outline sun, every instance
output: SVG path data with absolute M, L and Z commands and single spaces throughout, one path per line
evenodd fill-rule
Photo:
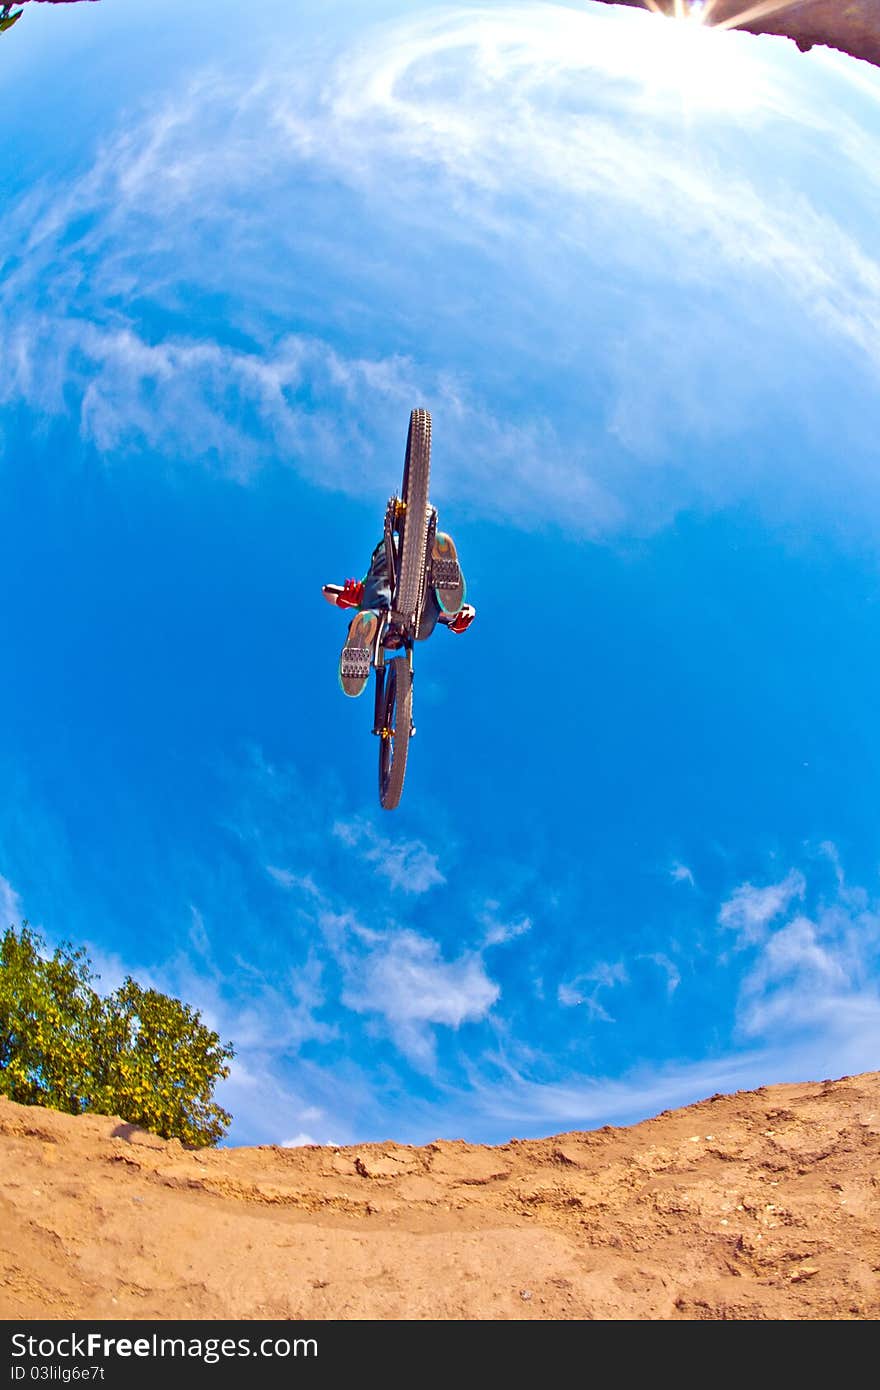
M 657 0 L 645 0 L 646 7 L 657 15 L 656 22 L 643 25 L 640 41 L 635 41 L 634 29 L 629 32 L 627 40 L 630 65 L 650 92 L 676 93 L 686 113 L 744 110 L 760 105 L 765 78 L 753 41 L 744 44 L 727 26 L 712 25 L 710 0 L 673 0 L 673 9 L 661 8 Z
M 662 5 L 659 0 L 644 0 L 644 5 L 654 13 L 664 18 L 704 25 L 708 20 L 711 7 L 711 0 L 665 0 Z

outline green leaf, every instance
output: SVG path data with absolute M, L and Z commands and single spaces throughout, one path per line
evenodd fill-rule
M 10 927 L 0 939 L 0 1093 L 15 1101 L 78 1113 L 87 1110 L 114 1116 L 195 1147 L 216 1143 L 223 1137 L 232 1117 L 212 1100 L 215 1084 L 228 1075 L 233 1049 L 202 1023 L 199 1013 L 178 1000 L 154 990 L 144 989 L 130 978 L 104 999 L 90 985 L 94 977 L 86 953 L 64 942 L 50 957 L 41 938 L 24 923 L 19 931 Z

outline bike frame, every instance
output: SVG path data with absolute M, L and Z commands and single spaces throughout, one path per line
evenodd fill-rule
M 387 627 L 387 621 L 381 621 L 374 653 L 375 686 L 374 707 L 374 721 L 373 734 L 379 736 L 388 736 L 384 726 L 385 682 L 387 668 L 386 652 L 381 639 Z M 412 673 L 413 667 L 413 642 L 402 640 L 401 645 L 403 653 L 390 659 L 394 661 L 406 660 Z M 410 736 L 415 733 L 415 728 L 411 725 Z
M 388 735 L 383 725 L 386 667 L 386 636 L 391 629 L 399 640 L 394 645 L 403 649 L 401 655 L 390 659 L 407 661 L 411 673 L 413 669 L 413 648 L 424 603 L 428 571 L 437 522 L 437 511 L 432 507 L 428 527 L 425 568 L 422 577 L 416 626 L 414 632 L 408 623 L 401 622 L 395 606 L 397 587 L 398 553 L 397 546 L 399 533 L 396 524 L 399 513 L 399 499 L 391 498 L 387 506 L 384 526 L 385 548 L 391 594 L 391 608 L 381 613 L 373 648 L 373 664 L 375 672 L 374 717 L 373 733 L 378 736 Z M 416 732 L 412 726 L 411 735 Z

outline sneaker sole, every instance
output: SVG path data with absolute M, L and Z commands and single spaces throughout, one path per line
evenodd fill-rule
M 453 616 L 460 612 L 465 600 L 466 586 L 459 564 L 454 543 L 451 538 L 442 533 L 436 533 L 432 554 L 431 577 L 437 602 L 443 612 Z
M 339 684 L 344 694 L 353 698 L 362 694 L 369 678 L 372 662 L 374 641 L 378 625 L 378 619 L 373 612 L 364 612 L 355 617 L 350 626 L 348 636 L 341 652 L 338 672 Z

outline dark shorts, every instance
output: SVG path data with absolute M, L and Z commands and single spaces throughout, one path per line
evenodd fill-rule
M 389 610 L 391 603 L 391 591 L 385 552 L 385 544 L 384 539 L 378 543 L 373 552 L 368 572 L 364 579 L 364 594 L 360 605 L 362 609 Z M 426 594 L 422 615 L 417 634 L 417 640 L 426 640 L 433 632 L 441 612 L 433 587 L 429 587 Z

